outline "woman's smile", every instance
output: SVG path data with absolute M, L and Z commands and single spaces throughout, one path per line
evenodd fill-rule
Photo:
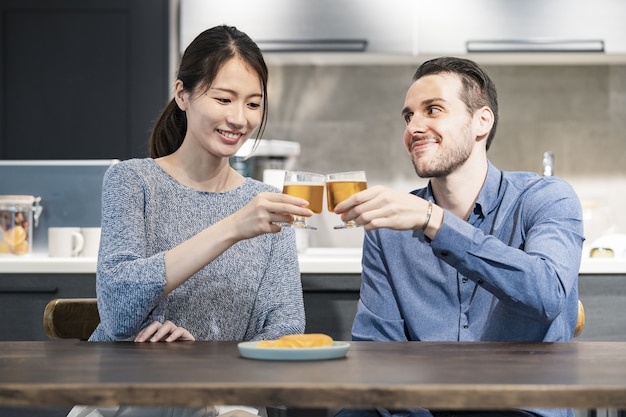
M 223 137 L 225 142 L 229 144 L 235 144 L 239 142 L 240 140 L 244 135 L 241 133 L 234 132 L 217 129 L 218 134 L 219 134 Z

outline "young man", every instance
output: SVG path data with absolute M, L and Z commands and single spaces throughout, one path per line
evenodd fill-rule
M 404 143 L 418 176 L 430 179 L 427 187 L 407 194 L 376 186 L 354 195 L 335 209 L 344 221 L 354 220 L 366 228 L 363 253 L 360 301 L 352 331 L 354 340 L 398 341 L 568 341 L 572 338 L 578 315 L 578 296 L 577 285 L 583 239 L 582 211 L 575 191 L 564 181 L 555 177 L 543 177 L 533 173 L 500 171 L 487 159 L 487 151 L 494 137 L 498 118 L 496 87 L 483 69 L 470 60 L 445 57 L 428 61 L 420 66 L 406 95 L 402 116 L 406 123 Z M 572 410 L 516 410 L 504 412 L 452 413 L 422 410 L 370 411 L 344 410 L 346 414 L 356 413 L 433 415 L 552 416 L 573 416 Z

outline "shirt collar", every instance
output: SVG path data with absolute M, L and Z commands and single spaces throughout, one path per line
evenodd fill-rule
M 499 194 L 501 187 L 502 172 L 495 167 L 489 160 L 488 165 L 487 176 L 476 200 L 476 203 L 470 216 L 475 215 L 484 216 L 497 208 L 500 199 Z
M 470 218 L 476 216 L 483 217 L 497 208 L 500 198 L 499 193 L 501 188 L 502 172 L 498 169 L 488 160 L 488 167 L 486 179 L 480 191 L 473 209 L 470 214 Z M 431 202 L 435 202 L 430 181 L 429 181 L 424 193 L 423 198 Z

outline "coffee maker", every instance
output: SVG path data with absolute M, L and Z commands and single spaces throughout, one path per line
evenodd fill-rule
M 265 170 L 291 170 L 295 165 L 296 160 L 300 153 L 300 144 L 296 142 L 290 141 L 270 139 L 262 139 L 256 140 L 251 138 L 243 145 L 235 155 L 230 158 L 230 163 L 232 167 L 244 176 L 253 178 L 262 181 Z

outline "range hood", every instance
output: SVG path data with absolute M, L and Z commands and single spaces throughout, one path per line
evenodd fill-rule
M 412 54 L 415 29 L 415 12 L 416 4 L 414 0 L 314 0 L 229 0 L 225 1 L 205 0 L 180 0 L 180 29 L 179 46 L 181 52 L 201 32 L 210 27 L 221 24 L 232 25 L 245 32 L 255 41 L 264 52 L 340 52 Z

